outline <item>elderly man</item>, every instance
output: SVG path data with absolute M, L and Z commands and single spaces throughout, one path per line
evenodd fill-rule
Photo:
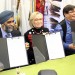
M 20 31 L 16 30 L 15 27 L 14 17 L 14 13 L 11 11 L 5 10 L 7 11 L 4 11 L 0 13 L 0 22 L 1 26 L 0 31 L 0 38 L 4 38 L 11 37 L 20 36 L 21 35 Z

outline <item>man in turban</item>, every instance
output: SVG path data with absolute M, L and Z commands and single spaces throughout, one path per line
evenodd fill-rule
M 0 22 L 1 26 L 0 31 L 0 38 L 9 38 L 19 36 L 21 36 L 21 34 L 19 30 L 17 30 L 14 28 L 16 24 L 15 25 L 14 18 L 14 12 L 6 10 L 0 13 Z M 1 61 L 0 59 L 0 71 L 4 69 L 4 65 Z
M 0 31 L 0 38 L 4 38 L 11 37 L 20 36 L 21 35 L 20 31 L 16 30 L 15 29 L 15 25 L 14 16 L 14 12 L 7 10 L 6 10 L 0 13 L 0 22 L 1 26 Z

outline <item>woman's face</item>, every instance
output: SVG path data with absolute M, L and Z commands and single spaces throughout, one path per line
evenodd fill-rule
M 43 25 L 43 15 L 39 14 L 38 14 L 34 17 L 33 22 L 33 24 L 34 28 L 38 28 L 37 29 L 42 27 Z

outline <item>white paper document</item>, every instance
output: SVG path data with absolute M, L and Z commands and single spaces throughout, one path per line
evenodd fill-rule
M 58 32 L 54 33 L 45 35 L 47 47 L 49 56 L 49 59 L 53 59 L 65 57 L 63 46 L 61 37 L 60 32 Z
M 27 55 L 25 47 L 24 37 L 22 36 L 18 37 L 10 38 L 7 38 L 8 51 L 10 64 L 10 67 L 14 67 L 18 66 L 27 65 L 28 64 Z

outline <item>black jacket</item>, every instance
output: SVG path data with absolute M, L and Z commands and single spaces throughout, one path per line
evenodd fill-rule
M 12 36 L 12 37 L 21 36 L 21 34 L 19 30 L 15 30 L 11 32 Z M 2 38 L 2 34 L 1 29 L 0 27 L 0 38 Z
M 60 24 L 62 28 L 64 37 L 63 35 L 63 41 L 66 42 L 65 37 L 66 37 L 66 33 L 67 27 L 65 19 L 64 21 L 63 19 L 60 23 Z
M 32 34 L 43 34 L 41 33 L 49 32 L 48 28 L 43 28 L 43 27 L 39 29 L 33 28 L 29 30 L 24 34 L 25 42 L 31 43 L 32 38 L 31 37 Z M 29 37 L 29 35 L 30 35 L 30 36 Z
M 27 51 L 28 58 L 29 64 L 34 64 L 35 63 L 35 59 L 33 50 L 32 45 L 32 34 L 41 34 L 47 32 L 49 32 L 48 28 L 41 28 L 39 29 L 33 28 L 29 30 L 24 34 L 25 42 L 28 42 L 30 45 L 30 47 Z

